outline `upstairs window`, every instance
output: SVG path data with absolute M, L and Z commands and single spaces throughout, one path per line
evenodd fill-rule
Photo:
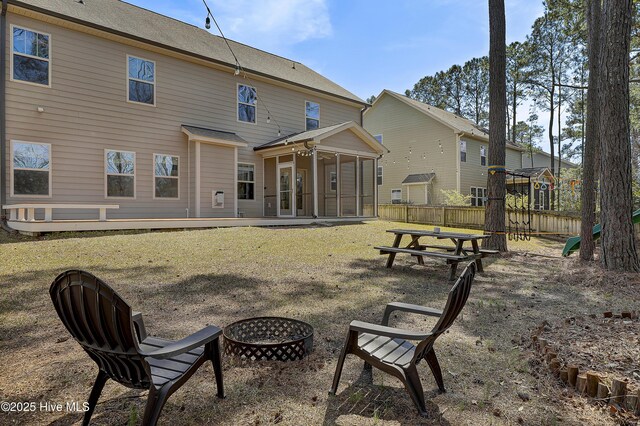
M 374 137 L 379 143 L 383 144 L 383 135 L 381 134 L 377 134 L 379 135 L 374 135 Z
M 127 89 L 129 102 L 141 103 L 155 106 L 155 62 L 131 56 L 127 56 L 128 68 L 128 82 Z
M 12 165 L 13 169 L 12 178 L 12 195 L 17 196 L 51 196 L 51 174 L 50 164 L 51 146 L 48 144 L 21 142 L 15 141 L 12 144 Z
M 486 150 L 484 146 L 481 146 L 480 149 L 480 161 L 482 166 L 485 166 L 486 164 Z
M 377 169 L 377 185 L 379 185 L 379 186 L 383 184 L 383 166 L 378 166 Z
M 105 150 L 106 164 L 106 196 L 117 198 L 135 198 L 135 153 L 126 151 Z
M 175 199 L 179 198 L 179 157 L 177 156 L 160 154 L 154 154 L 154 198 L 164 198 Z
M 255 167 L 253 164 L 243 163 L 238 163 L 237 179 L 238 185 L 238 199 L 243 200 L 254 200 L 255 198 L 254 192 L 255 184 Z
M 467 150 L 466 141 L 460 141 L 460 161 L 462 162 L 466 162 L 466 158 Z
M 12 27 L 12 65 L 11 74 L 12 80 L 21 81 L 44 86 L 50 86 L 50 77 L 51 73 L 50 60 L 50 35 L 33 31 L 18 27 Z
M 306 123 L 306 130 L 313 130 L 319 128 L 320 110 L 320 105 L 314 102 L 306 101 L 305 111 Z
M 238 84 L 237 88 L 238 94 L 238 120 L 241 121 L 256 124 L 256 119 L 257 92 L 255 88 L 247 85 Z

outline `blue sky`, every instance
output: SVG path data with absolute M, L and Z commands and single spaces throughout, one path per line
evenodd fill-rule
M 228 0 L 206 0 L 227 37 L 304 63 L 364 99 L 386 88 L 402 93 L 422 77 L 488 52 L 488 0 Z M 535 18 L 542 13 L 542 0 L 506 0 L 508 42 L 525 39 Z M 202 0 L 126 0 L 137 5 L 203 27 L 206 13 Z M 213 23 L 210 32 L 218 33 Z

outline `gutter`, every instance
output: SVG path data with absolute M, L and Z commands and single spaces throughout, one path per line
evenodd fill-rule
M 7 173 L 6 169 L 6 47 L 7 43 L 6 40 L 7 30 L 6 17 L 8 4 L 8 0 L 2 0 L 2 5 L 0 19 L 0 29 L 1 35 L 0 40 L 0 171 L 0 223 L 5 227 L 6 215 L 2 208 L 6 203 L 6 177 Z
M 170 46 L 140 37 L 89 22 L 25 3 L 18 0 L 11 0 L 11 4 L 24 9 L 40 13 L 44 15 L 49 16 L 112 34 L 128 39 L 140 42 L 157 47 L 195 58 L 227 67 L 235 70 L 237 65 L 228 62 L 197 54 L 178 48 Z M 365 102 L 345 96 L 319 89 L 265 73 L 243 67 L 247 73 L 248 73 L 275 81 L 288 84 L 326 95 L 332 97 L 360 105 L 367 105 Z M 8 0 L 3 0 L 3 8 L 5 8 Z

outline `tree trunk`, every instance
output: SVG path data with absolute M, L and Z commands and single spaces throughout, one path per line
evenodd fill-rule
M 516 138 L 517 108 L 517 72 L 516 70 L 516 75 L 514 76 L 513 89 L 513 97 L 512 101 L 513 119 L 512 138 L 512 142 L 515 146 L 516 142 Z
M 554 114 L 555 110 L 554 108 L 555 92 L 555 74 L 552 67 L 551 71 L 552 75 L 552 81 L 550 95 L 550 105 L 549 103 L 550 110 L 548 134 L 550 146 L 550 164 L 551 172 L 555 179 L 556 174 L 555 165 L 555 145 L 553 135 Z M 554 193 L 550 190 L 549 198 L 550 200 L 550 210 L 555 210 Z M 554 181 L 553 185 L 554 191 L 557 186 L 557 181 Z
M 588 49 L 589 69 L 587 99 L 587 109 L 584 147 L 583 152 L 583 170 L 581 194 L 581 229 L 580 258 L 585 261 L 593 260 L 595 245 L 593 238 L 592 229 L 595 224 L 596 186 L 596 181 L 599 169 L 597 161 L 600 146 L 599 133 L 599 107 L 598 96 L 599 60 L 601 45 L 601 0 L 588 0 L 586 4 L 586 11 L 588 30 Z
M 632 0 L 617 0 L 604 3 L 602 50 L 600 61 L 600 98 L 601 182 L 602 265 L 605 269 L 640 272 L 640 265 L 636 251 L 632 215 L 633 208 L 631 186 L 632 181 L 629 112 L 629 57 L 632 10 Z
M 561 148 L 562 125 L 561 116 L 562 94 L 561 78 L 562 74 L 562 63 L 559 64 L 558 83 L 558 119 L 558 161 L 557 184 L 555 192 L 556 198 L 557 199 L 556 206 L 557 210 L 561 209 L 560 197 L 561 195 L 561 188 L 563 187 L 561 175 L 561 161 L 562 157 Z
M 490 98 L 489 113 L 489 160 L 490 172 L 487 177 L 488 201 L 485 211 L 485 232 L 492 236 L 482 241 L 484 247 L 507 252 L 507 242 L 505 232 L 505 206 L 506 178 L 505 173 L 506 145 L 506 48 L 505 35 L 506 29 L 504 0 L 489 0 L 489 17 L 490 39 L 489 64 L 490 70 L 489 94 Z

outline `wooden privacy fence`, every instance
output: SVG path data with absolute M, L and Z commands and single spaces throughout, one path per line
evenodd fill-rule
M 378 214 L 381 219 L 395 221 L 443 226 L 484 229 L 485 209 L 482 207 L 472 207 L 458 206 L 452 207 L 430 206 L 421 206 L 401 204 L 380 204 L 378 208 Z M 533 233 L 565 235 L 578 235 L 580 231 L 580 217 L 549 211 L 531 211 L 531 228 Z M 508 225 L 508 216 L 505 221 Z M 519 220 L 522 220 L 520 214 Z

